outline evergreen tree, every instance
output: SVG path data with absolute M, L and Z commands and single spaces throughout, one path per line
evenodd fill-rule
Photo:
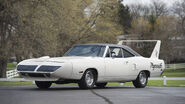
M 122 26 L 123 27 L 123 31 L 126 33 L 129 33 L 129 29 L 131 28 L 132 16 L 131 18 L 130 10 L 128 6 L 123 5 L 122 0 L 119 0 L 119 13 L 118 11 L 119 18 L 119 22 Z

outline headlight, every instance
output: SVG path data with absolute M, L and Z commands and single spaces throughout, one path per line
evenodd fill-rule
M 17 68 L 18 71 L 34 71 L 36 69 L 37 65 L 18 65 Z
M 46 72 L 53 72 L 57 70 L 57 69 L 61 67 L 62 66 L 51 66 L 43 65 L 39 67 L 37 71 Z

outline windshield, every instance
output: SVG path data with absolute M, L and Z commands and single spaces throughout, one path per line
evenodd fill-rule
M 63 56 L 86 56 L 99 57 L 103 57 L 104 52 L 105 48 L 105 46 L 93 45 L 79 45 L 75 46 L 68 52 Z

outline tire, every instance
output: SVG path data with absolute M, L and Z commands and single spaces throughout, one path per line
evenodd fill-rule
M 52 84 L 51 82 L 45 81 L 35 81 L 36 86 L 41 89 L 45 89 L 49 88 Z
M 96 86 L 99 88 L 105 88 L 106 84 L 107 86 L 107 81 L 106 83 L 96 83 Z
M 133 86 L 134 84 L 135 88 L 145 88 L 148 82 L 148 75 L 145 73 L 147 72 L 141 71 L 137 77 L 137 79 L 133 81 Z
M 96 76 L 95 71 L 91 70 L 87 70 L 82 77 L 78 84 L 81 89 L 90 89 L 94 87 L 96 80 Z

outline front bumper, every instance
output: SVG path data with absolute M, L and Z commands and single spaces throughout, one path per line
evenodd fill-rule
M 30 80 L 43 81 L 56 81 L 60 78 L 58 78 L 52 75 L 52 73 L 46 73 L 32 72 L 18 72 L 20 76 L 26 79 Z
M 58 69 L 60 69 L 61 66 L 57 66 L 45 65 L 18 65 L 17 68 L 19 75 L 24 78 L 29 79 L 37 80 L 44 79 L 48 79 L 46 80 L 51 79 L 60 79 L 58 78 L 57 77 L 53 75 Z
M 18 63 L 17 70 L 20 76 L 26 79 L 30 80 L 43 81 L 41 80 L 48 81 L 54 81 L 60 79 L 71 79 L 72 75 L 72 64 L 70 63 L 61 63 L 45 62 L 35 62 L 23 63 L 23 62 L 19 64 Z
M 31 73 L 27 72 L 19 72 L 19 75 L 23 77 L 35 77 L 46 78 L 50 78 L 51 77 L 51 73 L 35 73 L 29 72 Z

